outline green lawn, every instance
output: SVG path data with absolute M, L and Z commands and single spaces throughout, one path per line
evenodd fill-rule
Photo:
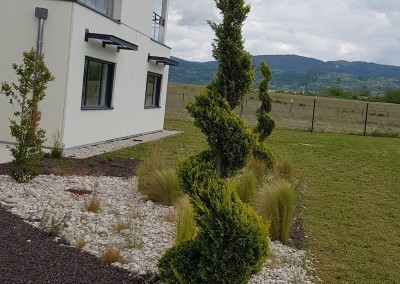
M 340 134 L 300 132 L 284 130 L 275 130 L 269 142 L 276 155 L 288 154 L 292 157 L 300 176 L 307 186 L 304 203 L 304 217 L 307 237 L 306 247 L 319 262 L 316 266 L 318 275 L 326 283 L 400 283 L 400 178 L 398 170 L 400 163 L 400 139 L 388 138 L 379 138 Z
M 400 175 L 398 171 L 400 164 L 400 139 L 368 137 L 352 135 L 325 133 L 313 133 L 279 129 L 274 131 L 267 142 L 277 157 L 282 156 L 291 156 L 298 172 L 296 174 L 307 187 L 303 202 L 305 208 L 303 212 L 307 238 L 304 246 L 318 262 L 315 265 L 317 275 L 326 283 L 400 283 Z M 109 154 L 110 155 L 143 158 L 156 148 L 162 151 L 171 161 L 176 162 L 205 148 L 205 138 L 191 121 L 167 118 L 165 128 L 169 130 L 182 130 L 183 134 L 156 142 L 145 144 Z

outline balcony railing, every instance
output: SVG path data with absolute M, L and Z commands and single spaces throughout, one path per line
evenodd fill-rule
M 164 44 L 165 24 L 165 19 L 161 17 L 161 16 L 154 12 L 153 11 L 152 26 L 152 38 L 156 41 L 160 43 Z

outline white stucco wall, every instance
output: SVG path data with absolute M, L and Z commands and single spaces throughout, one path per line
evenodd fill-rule
M 74 4 L 70 48 L 66 107 L 67 111 L 64 119 L 64 143 L 67 148 L 95 143 L 155 131 L 162 130 L 164 120 L 166 88 L 168 77 L 168 67 L 147 62 L 148 54 L 169 57 L 170 49 L 151 40 L 150 33 L 146 34 L 139 30 L 151 30 L 152 1 L 141 1 L 140 5 L 131 1 L 122 1 L 122 24 L 115 22 L 78 4 Z M 85 55 L 116 64 L 112 100 L 112 110 L 81 110 L 82 85 Z M 146 82 L 148 70 L 163 75 L 163 84 L 160 97 L 160 108 L 144 109 L 144 103 Z M 122 50 L 118 52 L 116 46 L 107 46 L 103 49 L 101 41 L 92 39 L 88 43 L 84 41 L 85 28 L 94 33 L 110 34 L 131 42 L 139 46 L 139 51 Z M 136 19 L 125 25 L 125 20 L 129 22 L 132 18 Z M 134 12 L 128 14 L 123 13 L 130 10 Z M 135 23 L 140 27 L 131 27 Z
M 12 63 L 17 63 L 18 65 L 22 63 L 22 52 L 32 48 L 36 49 L 36 45 L 38 25 L 38 20 L 35 16 L 35 7 L 48 8 L 48 18 L 45 22 L 44 27 L 44 36 L 43 51 L 45 55 L 45 60 L 49 69 L 56 78 L 55 82 L 49 83 L 45 100 L 39 104 L 39 109 L 42 113 L 42 119 L 40 122 L 40 127 L 46 130 L 48 138 L 47 145 L 52 142 L 52 136 L 56 130 L 62 131 L 62 120 L 64 109 L 65 82 L 67 72 L 68 52 L 70 28 L 70 23 L 72 3 L 65 1 L 39 0 L 2 0 L 0 3 L 0 34 L 2 39 L 0 57 L 0 82 L 6 81 L 10 83 L 17 81 L 17 77 L 12 69 Z M 9 131 L 9 119 L 12 115 L 12 107 L 4 95 L 0 95 L 0 141 L 9 142 L 15 142 Z
M 56 79 L 55 83 L 50 83 L 45 100 L 38 106 L 42 112 L 41 127 L 47 131 L 50 143 L 52 134 L 58 129 L 62 134 L 63 142 L 67 148 L 96 143 L 163 129 L 168 73 L 168 66 L 157 65 L 153 62 L 147 62 L 148 55 L 170 57 L 170 49 L 151 40 L 152 1 L 144 0 L 122 0 L 121 23 L 117 23 L 77 3 L 70 1 L 48 0 L 2 0 L 0 12 L 0 32 L 3 38 L 11 39 L 9 44 L 3 44 L 0 56 L 0 81 L 14 82 L 16 78 L 10 66 L 14 62 L 21 62 L 22 51 L 36 46 L 37 29 L 38 21 L 34 14 L 35 7 L 49 8 L 49 16 L 45 23 L 43 50 L 46 56 L 46 62 Z M 82 87 L 85 55 L 111 62 L 116 63 L 112 101 L 113 110 L 81 110 Z M 144 105 L 147 71 L 162 74 L 163 78 L 160 100 L 160 108 L 145 109 Z M 111 34 L 138 45 L 139 51 L 122 50 L 117 53 L 115 45 L 102 48 L 101 41 L 91 39 L 85 43 L 84 38 L 86 28 L 95 33 Z M 14 141 L 9 133 L 8 120 L 12 113 L 12 109 L 6 98 L 0 95 L 0 141 Z

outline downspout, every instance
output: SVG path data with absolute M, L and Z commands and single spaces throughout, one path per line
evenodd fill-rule
M 41 55 L 42 55 L 43 39 L 44 21 L 48 16 L 48 9 L 44 8 L 36 7 L 35 10 L 35 18 L 36 16 L 39 20 L 38 30 L 37 41 L 37 49 L 36 51 L 38 56 Z
M 48 9 L 44 8 L 36 7 L 35 10 L 35 15 L 39 20 L 38 31 L 37 40 L 36 59 L 36 63 L 38 62 L 38 58 L 42 55 L 43 41 L 44 20 L 47 19 L 48 15 Z M 32 143 L 35 143 L 36 131 L 37 122 L 38 118 L 38 107 L 37 103 L 34 98 L 36 94 L 34 93 L 33 93 L 31 113 L 31 119 Z M 35 78 L 36 80 L 39 75 L 36 71 L 35 74 Z

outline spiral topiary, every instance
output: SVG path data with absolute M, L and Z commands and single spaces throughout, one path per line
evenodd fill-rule
M 268 152 L 263 146 L 258 133 L 253 132 L 234 111 L 246 93 L 250 92 L 254 76 L 250 54 L 244 50 L 241 28 L 251 7 L 242 0 L 215 0 L 216 5 L 221 11 L 223 22 L 219 24 L 208 22 L 216 35 L 213 46 L 213 54 L 219 63 L 218 71 L 214 80 L 193 102 L 188 104 L 187 109 L 194 119 L 194 123 L 206 136 L 209 149 L 189 158 L 177 168 L 183 191 L 189 195 L 194 210 L 196 224 L 198 229 L 197 236 L 192 240 L 185 241 L 169 249 L 159 261 L 158 265 L 160 276 L 165 283 L 188 283 L 241 284 L 247 283 L 251 276 L 261 270 L 269 252 L 268 224 L 261 219 L 250 206 L 241 201 L 233 187 L 228 186 L 225 178 L 233 175 L 245 165 L 251 153 L 259 153 L 267 160 Z

